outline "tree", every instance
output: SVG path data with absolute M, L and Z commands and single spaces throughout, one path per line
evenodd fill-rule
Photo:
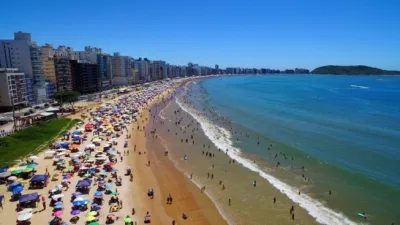
M 61 107 L 63 102 L 69 103 L 71 106 L 73 111 L 75 111 L 74 109 L 74 105 L 80 95 L 81 94 L 77 91 L 61 91 L 54 93 L 54 97 L 57 101 L 61 103 Z

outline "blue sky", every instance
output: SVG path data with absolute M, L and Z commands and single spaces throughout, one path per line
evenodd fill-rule
M 259 68 L 263 67 L 279 69 L 299 67 L 312 69 L 326 64 L 345 65 L 363 64 L 388 69 L 400 69 L 400 2 L 395 0 L 272 0 L 203 0 L 199 1 L 187 0 L 131 0 L 97 1 L 87 0 L 49 1 L 24 0 L 20 1 L 9 1 L 0 8 L 0 39 L 12 39 L 14 31 L 32 32 L 32 38 L 40 44 L 49 43 L 57 46 L 63 44 L 81 51 L 85 45 L 100 47 L 106 52 L 111 53 L 118 51 L 122 54 L 134 57 L 146 57 L 150 59 L 161 59 L 173 64 L 182 65 L 190 62 L 212 66 L 217 63 L 222 67 L 234 66 Z

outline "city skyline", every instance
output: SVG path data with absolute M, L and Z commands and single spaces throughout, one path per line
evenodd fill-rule
M 184 1 L 152 2 L 142 2 L 118 4 L 109 4 L 105 1 L 89 2 L 69 2 L 62 7 L 61 13 L 43 0 L 39 6 L 36 2 L 28 2 L 20 6 L 15 2 L 10 2 L 10 7 L 1 9 L 0 17 L 4 25 L 0 33 L 2 39 L 9 37 L 14 31 L 31 32 L 40 46 L 49 42 L 54 46 L 65 45 L 81 51 L 87 45 L 100 47 L 107 53 L 119 52 L 134 58 L 145 57 L 154 60 L 164 60 L 175 65 L 186 65 L 188 61 L 212 67 L 216 62 L 222 68 L 228 67 L 285 69 L 290 68 L 306 68 L 311 70 L 322 65 L 364 65 L 393 70 L 400 70 L 398 60 L 400 53 L 400 36 L 396 25 L 400 16 L 395 12 L 396 1 L 369 1 L 367 5 L 358 0 L 350 2 L 341 0 L 333 2 L 308 1 L 299 3 L 294 1 L 277 2 L 253 1 L 251 3 L 242 1 L 206 1 L 192 5 Z M 18 13 L 19 17 L 11 16 Z

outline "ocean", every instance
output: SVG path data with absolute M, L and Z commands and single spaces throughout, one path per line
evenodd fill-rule
M 400 216 L 397 204 L 400 200 L 400 96 L 400 77 L 388 76 L 336 76 L 314 75 L 279 75 L 255 76 L 250 75 L 217 77 L 195 81 L 178 92 L 174 102 L 160 112 L 162 118 L 173 118 L 179 108 L 193 118 L 192 122 L 187 118 L 186 129 L 195 121 L 205 136 L 195 141 L 205 143 L 209 141 L 220 151 L 225 152 L 230 161 L 219 156 L 211 161 L 200 157 L 207 149 L 207 144 L 183 148 L 178 144 L 169 144 L 172 156 L 177 166 L 185 173 L 205 174 L 210 171 L 223 178 L 230 187 L 222 192 L 216 181 L 211 181 L 209 177 L 198 176 L 194 181 L 199 186 L 207 186 L 207 193 L 215 202 L 230 224 L 293 224 L 287 215 L 290 205 L 294 203 L 300 208 L 300 216 L 303 211 L 317 223 L 326 224 L 390 224 L 400 222 Z M 281 205 L 271 203 L 272 197 L 276 197 L 278 193 L 284 196 Z M 241 204 L 231 207 L 226 206 L 226 199 L 231 198 Z M 171 141 L 174 135 L 169 131 L 160 134 Z M 310 220 L 295 221 L 299 224 L 311 224 Z M 253 181 L 257 181 L 257 188 L 249 191 Z M 240 167 L 232 167 L 231 159 L 235 160 Z M 361 217 L 357 213 L 364 213 L 366 218 Z M 184 153 L 190 160 L 182 159 Z M 268 186 L 276 190 L 276 195 Z M 209 163 L 213 163 L 211 169 Z

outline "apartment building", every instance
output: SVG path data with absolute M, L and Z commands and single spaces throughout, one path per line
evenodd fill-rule
M 25 74 L 21 72 L 19 72 L 17 68 L 0 68 L 0 107 L 10 107 L 18 105 L 25 104 L 25 105 L 29 103 L 28 98 L 28 94 L 26 89 L 27 83 L 26 85 Z

